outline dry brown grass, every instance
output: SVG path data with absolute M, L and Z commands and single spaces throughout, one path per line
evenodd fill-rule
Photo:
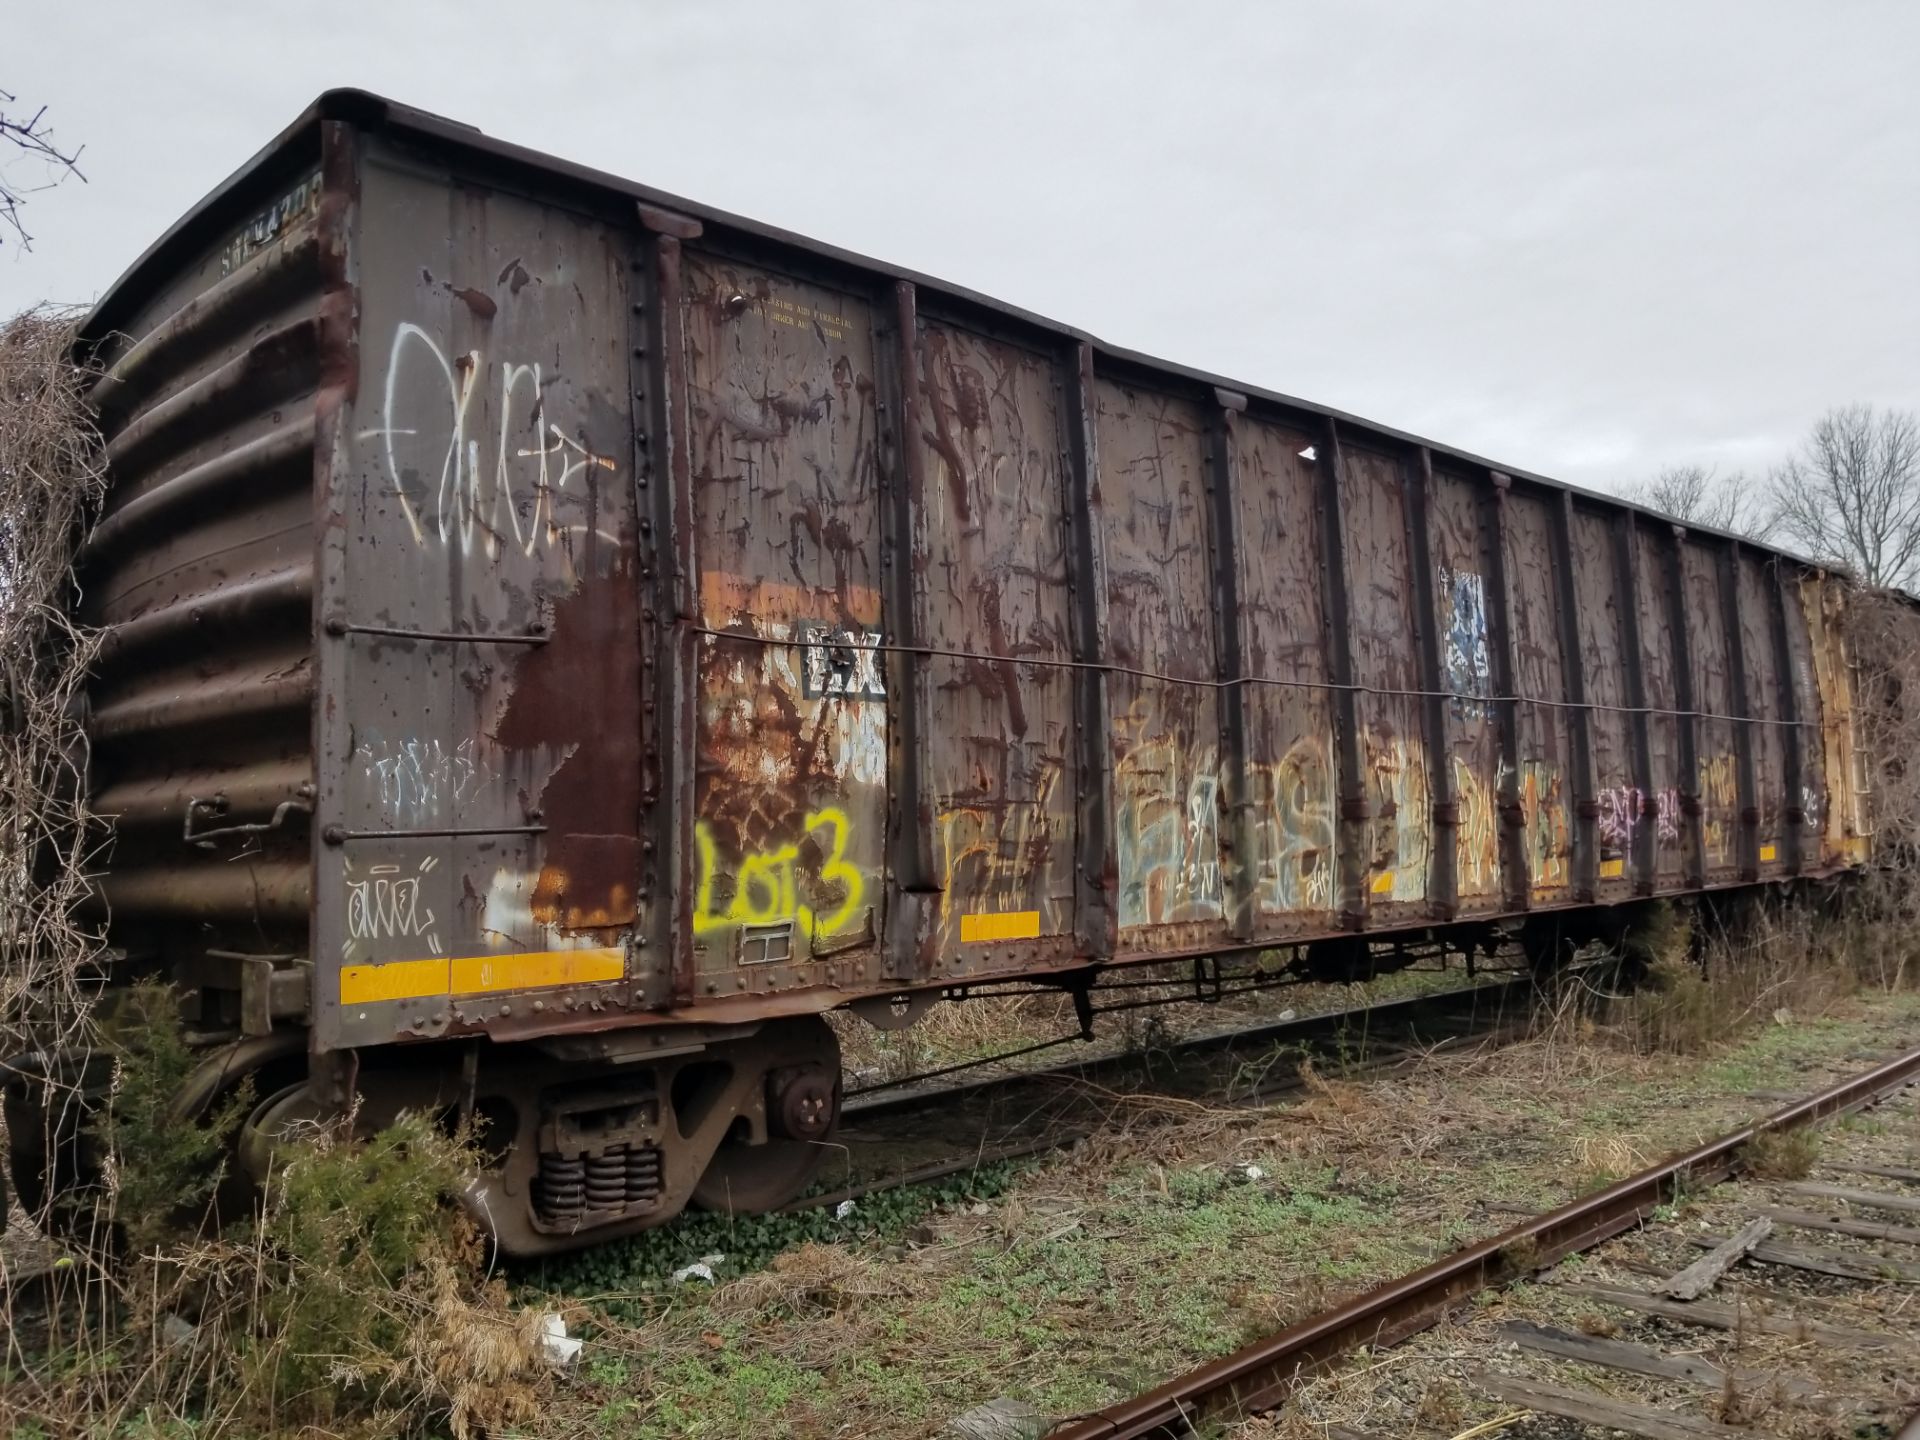
M 1076 1032 L 1078 1028 L 1070 998 L 1065 993 L 983 997 L 960 1003 L 936 1002 L 912 1025 L 902 1030 L 882 1031 L 848 1012 L 833 1012 L 828 1018 L 840 1040 L 843 1064 L 851 1080 L 864 1084 L 897 1082 L 931 1069 L 980 1058 Z
M 0 324 L 0 1058 L 38 1048 L 85 1047 L 91 1035 L 89 973 L 97 968 L 103 945 L 97 928 L 76 919 L 103 836 L 87 805 L 81 686 L 102 638 L 73 621 L 73 558 L 105 490 L 102 449 L 83 396 L 91 377 L 71 361 L 76 315 L 43 307 Z
M 1603 1183 L 1610 1183 L 1645 1168 L 1650 1162 L 1641 1150 L 1625 1138 L 1614 1135 L 1593 1136 L 1584 1135 L 1574 1137 L 1571 1147 L 1573 1161 L 1579 1176 L 1578 1188 L 1585 1190 L 1596 1188 Z
M 1762 1026 L 1825 1013 L 1838 1001 L 1864 987 L 1887 991 L 1911 983 L 1920 970 L 1901 964 L 1888 965 L 1878 940 L 1890 924 L 1882 897 L 1894 893 L 1890 877 L 1868 875 L 1849 891 L 1850 904 L 1837 914 L 1797 899 L 1743 899 L 1736 909 L 1719 914 L 1678 901 L 1650 905 L 1627 943 L 1642 965 L 1638 983 L 1605 991 L 1581 977 L 1568 978 L 1538 1020 L 1531 1042 L 1575 1072 L 1591 1063 L 1596 1043 L 1650 1056 L 1690 1055 L 1709 1051 Z
M 898 1279 L 886 1279 L 873 1260 L 843 1247 L 809 1242 L 776 1257 L 766 1269 L 742 1278 L 714 1295 L 713 1308 L 716 1314 L 758 1315 L 776 1311 L 795 1316 L 820 1316 L 841 1314 L 877 1297 L 901 1294 L 902 1287 Z

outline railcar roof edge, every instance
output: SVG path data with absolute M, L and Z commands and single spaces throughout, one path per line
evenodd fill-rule
M 481 129 L 355 87 L 324 90 L 299 116 L 181 217 L 116 279 L 88 315 L 80 334 L 92 340 L 109 334 L 161 278 L 228 232 L 236 222 L 222 212 L 324 121 L 345 121 L 372 132 L 416 137 L 514 168 L 688 215 L 705 225 L 804 251 L 829 262 L 908 282 L 927 292 L 1069 340 L 1085 342 L 1111 360 L 1199 385 L 1218 387 L 1303 414 L 1349 423 L 1383 439 L 1427 447 L 1434 455 L 1500 472 L 1523 482 L 1636 512 L 1653 520 L 1781 557 L 1818 574 L 1831 569 L 1782 547 L 1723 530 L 1682 521 L 1620 495 L 1589 489 L 1501 462 L 1312 401 L 1111 344 L 1083 330 L 937 278 L 705 205 L 619 176 L 487 135 Z

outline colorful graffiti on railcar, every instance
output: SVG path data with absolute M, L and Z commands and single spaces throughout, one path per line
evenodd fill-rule
M 689 254 L 684 267 L 689 462 L 699 603 L 692 836 L 695 866 L 692 929 L 702 971 L 748 968 L 769 985 L 810 961 L 875 948 L 884 918 L 887 743 L 880 567 L 878 421 L 872 319 L 864 299 L 716 258 Z
M 1112 774 L 1119 924 L 1123 932 L 1173 925 L 1219 926 L 1226 914 L 1221 862 L 1219 726 L 1212 611 L 1211 545 L 1205 506 L 1207 420 L 1194 402 L 1101 380 L 1094 386 L 1094 415 L 1103 501 L 1099 517 L 1106 570 L 1113 717 Z M 1135 936 L 1125 943 L 1149 946 L 1151 936 Z
M 923 763 L 932 819 L 932 878 L 940 887 L 934 939 L 945 954 L 989 942 L 1071 936 L 1075 927 L 1073 848 L 1075 829 L 1070 613 L 1062 402 L 1052 356 L 942 323 L 923 319 L 916 341 L 922 433 L 907 442 L 919 446 L 925 481 L 914 532 L 911 574 L 925 642 L 935 651 L 919 661 L 922 705 L 934 717 Z

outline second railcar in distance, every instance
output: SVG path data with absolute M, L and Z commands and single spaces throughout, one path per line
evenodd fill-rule
M 1840 872 L 1867 853 L 1840 583 L 1794 558 L 1259 389 L 1147 359 L 968 293 L 538 155 L 372 96 L 332 92 L 169 233 L 117 284 L 90 321 L 114 488 L 85 558 L 89 616 L 111 635 L 92 694 L 93 793 L 118 830 L 102 892 L 122 973 L 170 975 L 208 1058 L 194 1105 L 250 1073 L 263 1099 L 242 1140 L 254 1168 L 287 1122 L 360 1099 L 368 1122 L 423 1103 L 484 1114 L 498 1158 L 473 1200 L 506 1247 L 536 1253 L 657 1224 L 688 1204 L 769 1206 L 804 1183 L 839 1108 L 838 1054 L 820 1013 L 846 1005 L 893 1025 L 948 988 L 1018 976 L 1081 984 L 1107 964 L 1302 945 L 1322 970 L 1367 964 L 1369 944 L 1426 936 L 1460 947 L 1517 932 L 1545 952 L 1626 901 Z

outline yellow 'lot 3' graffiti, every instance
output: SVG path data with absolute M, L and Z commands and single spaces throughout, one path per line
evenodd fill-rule
M 734 871 L 732 897 L 718 914 L 712 908 L 718 850 L 706 821 L 696 822 L 694 832 L 699 867 L 693 917 L 693 933 L 703 935 L 737 926 L 775 924 L 789 920 L 806 937 L 829 937 L 851 925 L 862 908 L 864 877 L 845 857 L 852 828 L 846 813 L 838 808 L 825 808 L 806 815 L 802 839 L 820 834 L 825 857 L 818 869 L 819 883 L 829 892 L 837 886 L 845 896 L 833 911 L 822 913 L 800 902 L 798 870 L 800 840 L 771 850 L 743 854 Z

